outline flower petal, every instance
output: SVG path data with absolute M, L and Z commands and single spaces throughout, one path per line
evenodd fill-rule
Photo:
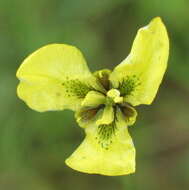
M 134 106 L 141 104 L 151 104 L 156 94 L 163 77 L 165 71 L 167 66 L 168 55 L 169 49 L 169 42 L 167 33 L 166 29 L 164 25 L 159 17 L 152 19 L 149 25 L 144 27 L 139 30 L 133 44 L 131 51 L 129 55 L 122 63 L 118 65 L 110 75 L 110 80 L 115 88 L 118 88 L 120 91 L 122 96 L 125 96 L 125 101 L 130 103 Z
M 86 96 L 82 102 L 81 105 L 85 107 L 96 107 L 102 104 L 105 104 L 106 100 L 105 96 L 101 93 L 96 91 L 90 91 Z
M 99 118 L 96 122 L 97 125 L 109 124 L 113 122 L 114 118 L 114 110 L 112 106 L 113 105 L 106 105 L 100 118 L 100 120 Z
M 122 118 L 124 122 L 125 122 L 127 126 L 130 126 L 134 124 L 136 120 L 137 115 L 137 111 L 132 107 L 129 105 L 125 103 L 125 104 L 120 105 L 120 108 L 117 110 L 123 114 L 120 115 L 124 116 Z
M 94 174 L 99 174 L 111 176 L 124 175 L 129 174 L 135 172 L 135 149 L 131 138 L 126 127 L 124 122 L 118 118 L 118 122 L 108 125 L 94 126 L 90 126 L 85 129 L 86 135 L 85 139 L 73 154 L 66 160 L 66 164 L 70 167 L 81 172 L 89 173 Z
M 110 89 L 110 85 L 109 76 L 111 72 L 111 70 L 107 69 L 102 69 L 104 70 L 100 70 L 93 73 L 94 75 L 98 80 L 104 88 L 104 89 L 108 91 Z
M 83 99 L 88 92 L 95 89 L 102 90 L 98 84 L 94 76 L 90 72 L 88 68 L 85 60 L 81 52 L 75 47 L 63 44 L 52 44 L 43 47 L 36 51 L 26 58 L 20 67 L 17 72 L 17 76 L 20 80 L 17 92 L 19 97 L 23 100 L 33 109 L 39 111 L 57 110 L 61 110 L 67 108 L 74 110 L 78 109 Z
M 97 120 L 101 117 L 102 117 L 103 110 L 102 106 L 99 106 L 97 107 L 90 108 L 86 107 L 82 107 L 78 110 L 75 112 L 75 116 L 77 123 L 78 121 L 79 126 L 85 128 L 96 123 Z

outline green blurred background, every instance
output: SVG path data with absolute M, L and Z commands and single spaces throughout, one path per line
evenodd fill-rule
M 75 189 L 90 190 L 165 190 L 182 190 L 189 189 L 189 84 L 189 0 L 97 0 L 92 1 L 88 0 L 0 0 L 0 130 L 0 190 L 71 190 Z M 69 168 L 64 164 L 64 160 L 71 154 L 80 143 L 84 136 L 84 132 L 79 128 L 74 119 L 74 114 L 70 111 L 38 113 L 30 109 L 16 97 L 16 88 L 18 81 L 15 76 L 15 72 L 25 57 L 32 52 L 42 46 L 51 43 L 65 43 L 74 45 L 82 50 L 92 71 L 106 67 L 111 69 L 127 56 L 138 28 L 145 25 L 155 16 L 161 16 L 167 27 L 170 38 L 170 52 L 169 67 L 156 99 L 151 106 L 141 106 L 137 108 L 139 115 L 136 124 L 130 129 L 137 151 L 137 168 L 136 173 L 128 176 L 112 177 L 79 173 Z

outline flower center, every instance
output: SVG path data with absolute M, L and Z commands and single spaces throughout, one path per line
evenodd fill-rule
M 112 89 L 107 92 L 107 97 L 113 101 L 113 103 L 119 103 L 123 102 L 123 97 L 120 97 L 120 93 L 119 90 L 115 89 Z

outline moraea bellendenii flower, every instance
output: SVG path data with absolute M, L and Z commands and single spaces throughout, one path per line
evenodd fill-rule
M 127 58 L 117 65 L 113 71 L 106 69 L 91 73 L 81 52 L 76 48 L 72 46 L 63 44 L 51 44 L 43 47 L 28 56 L 21 65 L 17 72 L 17 76 L 20 81 L 17 91 L 19 97 L 26 102 L 29 107 L 39 112 L 50 111 L 56 111 L 66 109 L 70 109 L 75 111 L 75 117 L 80 127 L 85 130 L 86 136 L 84 140 L 72 155 L 66 160 L 66 164 L 70 167 L 81 172 L 92 173 L 112 176 L 129 174 L 135 172 L 135 149 L 131 138 L 128 131 L 128 126 L 133 125 L 136 119 L 137 113 L 134 107 L 143 104 L 151 104 L 156 94 L 166 69 L 169 49 L 169 42 L 166 29 L 160 18 L 158 17 L 152 20 L 150 24 L 138 30 L 137 34 L 130 53 Z

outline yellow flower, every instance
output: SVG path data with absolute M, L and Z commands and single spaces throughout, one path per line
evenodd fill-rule
M 53 44 L 43 47 L 36 51 L 26 58 L 18 70 L 17 75 L 20 81 L 17 91 L 19 97 L 26 102 L 29 107 L 40 112 L 47 111 L 69 109 L 75 111 L 75 116 L 78 123 L 85 130 L 86 136 L 84 140 L 74 153 L 66 160 L 66 164 L 74 169 L 82 172 L 112 176 L 129 174 L 135 172 L 135 149 L 131 138 L 128 132 L 128 126 L 133 125 L 136 119 L 137 113 L 133 107 L 142 104 L 151 104 L 157 92 L 167 66 L 169 47 L 169 42 L 166 29 L 160 18 L 158 17 L 152 20 L 149 25 L 139 29 L 135 39 L 129 56 L 112 71 L 106 69 L 98 71 L 92 74 L 89 70 L 83 56 L 79 50 L 75 47 L 63 44 Z

